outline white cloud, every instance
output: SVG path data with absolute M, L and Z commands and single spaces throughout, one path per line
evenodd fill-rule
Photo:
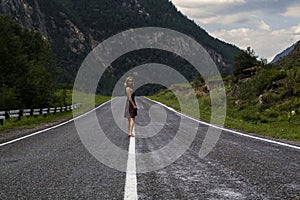
M 275 55 L 300 40 L 300 11 L 300 1 L 290 0 L 280 1 L 282 0 L 217 0 L 172 0 L 179 10 L 193 20 L 213 36 L 244 49 L 249 46 L 253 48 L 260 57 L 267 58 L 270 62 Z
M 200 6 L 205 5 L 205 6 L 209 5 L 213 5 L 222 4 L 224 6 L 226 4 L 241 3 L 245 3 L 245 0 L 172 0 L 172 2 L 176 5 L 180 7 L 187 8 L 192 8 L 196 6 Z
M 295 31 L 294 30 L 294 35 L 300 35 L 300 25 L 294 27 Z
M 288 17 L 288 16 L 293 17 L 300 17 L 300 5 L 296 6 L 288 7 L 286 11 L 287 12 L 282 13 L 282 15 Z
M 262 20 L 261 19 L 261 23 L 257 26 L 262 30 L 270 31 L 271 29 L 271 27 Z
M 187 7 L 178 7 L 180 11 L 186 15 L 190 18 L 195 20 L 200 26 L 207 25 L 218 27 L 231 26 L 241 26 L 251 28 L 257 28 L 266 30 L 270 30 L 271 27 L 258 16 L 262 16 L 261 11 L 255 11 L 257 10 L 246 12 L 236 12 L 222 13 L 221 14 L 222 10 L 226 10 L 226 6 L 223 4 L 217 5 L 205 4 L 205 6 Z M 232 6 L 229 5 L 227 8 Z M 232 2 L 234 1 L 229 1 Z
M 212 33 L 213 36 L 228 42 L 233 43 L 240 47 L 240 48 L 245 49 L 249 46 L 255 50 L 257 54 L 261 57 L 266 58 L 270 61 L 274 58 L 274 56 L 291 45 L 291 44 L 296 42 L 300 40 L 300 23 L 298 26 L 294 26 L 287 29 L 272 30 L 262 29 L 257 29 L 241 28 L 237 29 L 216 31 Z
M 215 12 L 210 10 L 211 9 L 195 8 L 194 9 L 188 8 L 181 8 L 181 11 L 185 14 L 191 18 L 196 20 L 197 23 L 202 24 L 214 24 L 216 25 L 229 24 L 241 22 L 250 21 L 249 17 L 243 14 L 220 15 L 215 14 Z

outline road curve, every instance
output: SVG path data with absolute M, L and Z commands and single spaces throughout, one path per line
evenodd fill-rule
M 300 199 L 300 159 L 298 149 L 242 136 L 229 132 L 223 131 L 215 148 L 202 160 L 198 155 L 199 151 L 207 130 L 207 125 L 199 123 L 195 138 L 189 148 L 174 162 L 161 169 L 145 173 L 137 173 L 136 177 L 137 183 L 137 195 L 139 199 Z M 77 133 L 74 122 L 72 121 L 64 125 L 21 140 L 0 147 L 0 199 L 123 199 L 125 192 L 126 173 L 107 167 L 92 156 L 82 143 Z M 169 144 L 174 139 L 178 129 L 180 118 L 179 114 L 158 105 L 165 114 L 166 119 L 151 124 L 149 115 L 149 111 L 155 103 L 143 97 L 137 97 L 137 103 L 139 108 L 136 131 L 135 145 L 137 172 L 165 159 L 159 156 L 146 160 L 137 155 L 158 150 Z M 118 147 L 127 151 L 129 146 L 129 140 L 126 133 L 114 121 L 110 102 L 96 110 L 97 119 L 109 140 Z M 89 114 L 77 120 L 89 121 L 91 116 Z M 160 119 L 161 117 L 152 112 L 151 117 Z M 191 119 L 185 118 L 186 123 L 196 123 Z M 127 157 L 123 157 L 119 160 L 127 164 Z M 120 98 L 116 98 L 112 101 L 120 101 Z M 185 125 L 187 131 L 189 126 Z M 146 125 L 148 129 L 143 129 Z

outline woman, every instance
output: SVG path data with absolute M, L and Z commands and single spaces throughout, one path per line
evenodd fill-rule
M 133 128 L 135 120 L 135 116 L 137 115 L 137 107 L 135 101 L 135 93 L 133 90 L 133 79 L 132 77 L 128 77 L 126 80 L 125 85 L 125 90 L 127 97 L 126 105 L 124 115 L 125 118 L 128 118 L 128 136 L 130 137 L 134 137 L 133 132 Z

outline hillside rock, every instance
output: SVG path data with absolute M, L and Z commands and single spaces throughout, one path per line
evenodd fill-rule
M 132 28 L 151 26 L 165 27 L 179 31 L 189 35 L 196 39 L 206 49 L 222 72 L 229 73 L 232 71 L 233 58 L 240 50 L 236 47 L 209 36 L 207 32 L 198 26 L 179 12 L 173 4 L 167 0 L 156 0 L 152 1 L 144 0 L 124 0 L 120 1 L 114 0 L 88 0 L 84 1 L 74 0 L 15 0 L 11 1 L 7 0 L 0 0 L 0 13 L 9 16 L 18 22 L 24 27 L 32 30 L 39 31 L 50 41 L 58 66 L 62 71 L 59 82 L 72 82 L 80 65 L 89 52 L 103 40 L 119 32 Z

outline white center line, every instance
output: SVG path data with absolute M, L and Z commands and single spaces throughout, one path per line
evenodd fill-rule
M 125 191 L 124 200 L 136 200 L 138 199 L 137 190 L 137 186 L 136 167 L 136 163 L 135 144 L 135 137 L 130 137 L 130 139 L 128 155 L 127 165 L 126 176 Z M 133 133 L 135 136 L 135 131 L 133 128 Z

